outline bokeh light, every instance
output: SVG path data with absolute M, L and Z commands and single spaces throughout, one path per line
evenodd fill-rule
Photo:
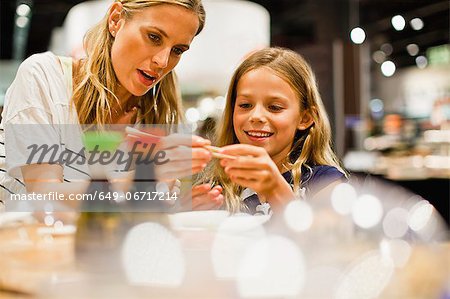
M 336 186 L 333 190 L 331 196 L 331 202 L 332 206 L 337 213 L 344 215 L 350 214 L 352 210 L 352 207 L 357 198 L 357 194 L 355 190 L 351 184 L 343 183 Z
M 31 10 L 30 6 L 26 4 L 22 3 L 16 9 L 16 14 L 19 16 L 26 16 L 30 14 Z
M 383 213 L 383 209 L 379 199 L 372 195 L 368 194 L 364 194 L 359 197 L 355 202 L 352 207 L 352 217 L 356 225 L 362 228 L 369 228 L 373 227 L 379 223 L 382 217 Z
M 154 223 L 142 223 L 132 228 L 128 233 L 123 244 L 122 251 L 122 262 L 128 282 L 133 285 L 159 285 L 169 287 L 177 287 L 183 282 L 185 274 L 185 259 L 179 242 L 171 232 L 160 224 Z
M 417 44 L 411 43 L 412 44 L 408 44 L 406 48 L 409 55 L 412 56 L 416 56 L 419 52 L 419 48 Z
M 404 29 L 406 24 L 406 22 L 403 16 L 399 15 L 395 15 L 391 20 L 391 23 L 395 30 L 400 31 Z
M 416 64 L 419 69 L 423 69 L 428 66 L 428 61 L 426 57 L 421 55 L 422 56 L 417 56 L 415 60 Z
M 359 27 L 355 27 L 357 28 L 352 29 L 350 33 L 350 37 L 353 43 L 358 44 L 362 44 L 364 41 L 366 37 L 365 31 L 361 28 Z
M 393 62 L 388 60 L 388 61 L 383 62 L 381 66 L 381 71 L 383 75 L 387 77 L 391 77 L 395 72 L 396 71 L 396 67 L 394 63 Z
M 294 242 L 286 238 L 279 236 L 271 236 L 254 243 L 245 253 L 238 271 L 237 284 L 239 294 L 244 298 L 267 297 L 278 297 L 295 296 L 299 294 L 303 287 L 305 278 L 305 263 L 302 252 Z
M 410 24 L 414 31 L 415 30 L 417 31 L 423 29 L 424 25 L 424 23 L 422 19 L 418 18 L 413 18 L 412 20 L 411 18 Z
M 262 224 L 263 224 L 258 217 L 254 217 L 250 215 L 243 215 L 239 216 L 232 216 L 223 221 L 220 225 L 215 236 L 212 246 L 211 253 L 211 259 L 215 275 L 221 279 L 233 279 L 237 277 L 238 269 L 245 252 L 256 242 L 266 237 L 266 232 Z
M 398 207 L 387 212 L 385 218 L 384 216 L 383 225 L 384 233 L 390 238 L 400 238 L 404 236 L 408 230 L 408 215 L 409 215 L 408 211 L 402 208 Z
M 308 230 L 311 226 L 313 222 L 313 216 L 314 218 L 313 212 L 310 206 L 307 202 L 299 200 L 294 200 L 289 203 L 286 207 L 284 211 L 284 218 L 286 223 L 288 227 L 294 231 L 300 232 Z
M 391 260 L 382 256 L 377 250 L 364 255 L 357 260 L 344 275 L 336 291 L 334 298 L 337 299 L 368 299 L 377 298 L 389 282 L 394 272 L 394 266 Z

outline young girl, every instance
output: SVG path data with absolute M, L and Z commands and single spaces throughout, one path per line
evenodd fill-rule
M 275 210 L 281 208 L 293 199 L 305 196 L 311 197 L 331 189 L 336 184 L 346 179 L 346 175 L 331 148 L 331 133 L 329 121 L 320 97 L 312 70 L 301 56 L 290 50 L 279 48 L 267 48 L 254 53 L 243 62 L 234 73 L 229 87 L 223 121 L 218 130 L 216 144 L 222 147 L 222 154 L 234 156 L 236 159 L 219 159 L 205 171 L 202 181 L 212 182 L 217 190 L 223 191 L 223 200 L 227 209 L 233 212 L 270 213 L 270 206 Z M 223 203 L 215 198 L 217 204 Z

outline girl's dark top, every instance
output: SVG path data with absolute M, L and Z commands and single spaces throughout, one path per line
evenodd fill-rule
M 332 166 L 322 165 L 312 166 L 311 169 L 305 168 L 307 167 L 302 168 L 301 181 L 301 188 L 305 188 L 305 194 L 306 198 L 312 197 L 319 191 L 330 184 L 334 182 L 339 180 L 343 182 L 347 180 L 343 173 L 336 168 Z M 244 199 L 244 204 L 247 206 L 248 210 L 247 212 L 253 215 L 257 212 L 256 207 L 261 204 L 256 193 Z M 291 170 L 282 174 L 285 180 L 293 186 L 293 180 Z

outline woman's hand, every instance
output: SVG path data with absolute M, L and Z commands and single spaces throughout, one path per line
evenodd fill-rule
M 191 192 L 191 196 L 185 197 L 184 201 L 184 207 L 189 207 L 193 210 L 211 210 L 220 208 L 224 202 L 224 197 L 222 194 L 223 188 L 218 185 L 211 188 L 211 185 L 207 183 L 207 184 L 198 185 L 193 187 Z M 186 202 L 191 198 L 191 202 Z
M 290 186 L 282 176 L 277 166 L 270 157 L 264 148 L 245 144 L 236 144 L 223 147 L 223 154 L 231 155 L 238 157 L 234 160 L 230 159 L 222 159 L 220 163 L 224 168 L 225 172 L 233 182 L 244 187 L 250 188 L 257 193 L 261 201 L 266 201 L 274 205 L 284 204 L 294 198 L 294 194 Z
M 202 146 L 210 145 L 210 141 L 194 135 L 180 134 L 171 134 L 161 139 L 157 146 L 157 150 L 164 153 L 163 163 L 155 167 L 156 175 L 159 180 L 168 180 L 188 176 L 199 172 L 204 169 L 204 168 L 211 159 L 211 153 Z

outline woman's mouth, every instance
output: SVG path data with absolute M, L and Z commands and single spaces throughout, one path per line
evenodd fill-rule
M 141 83 L 148 87 L 152 85 L 157 81 L 158 77 L 158 75 L 152 72 L 145 71 L 138 69 L 138 73 L 139 79 Z

